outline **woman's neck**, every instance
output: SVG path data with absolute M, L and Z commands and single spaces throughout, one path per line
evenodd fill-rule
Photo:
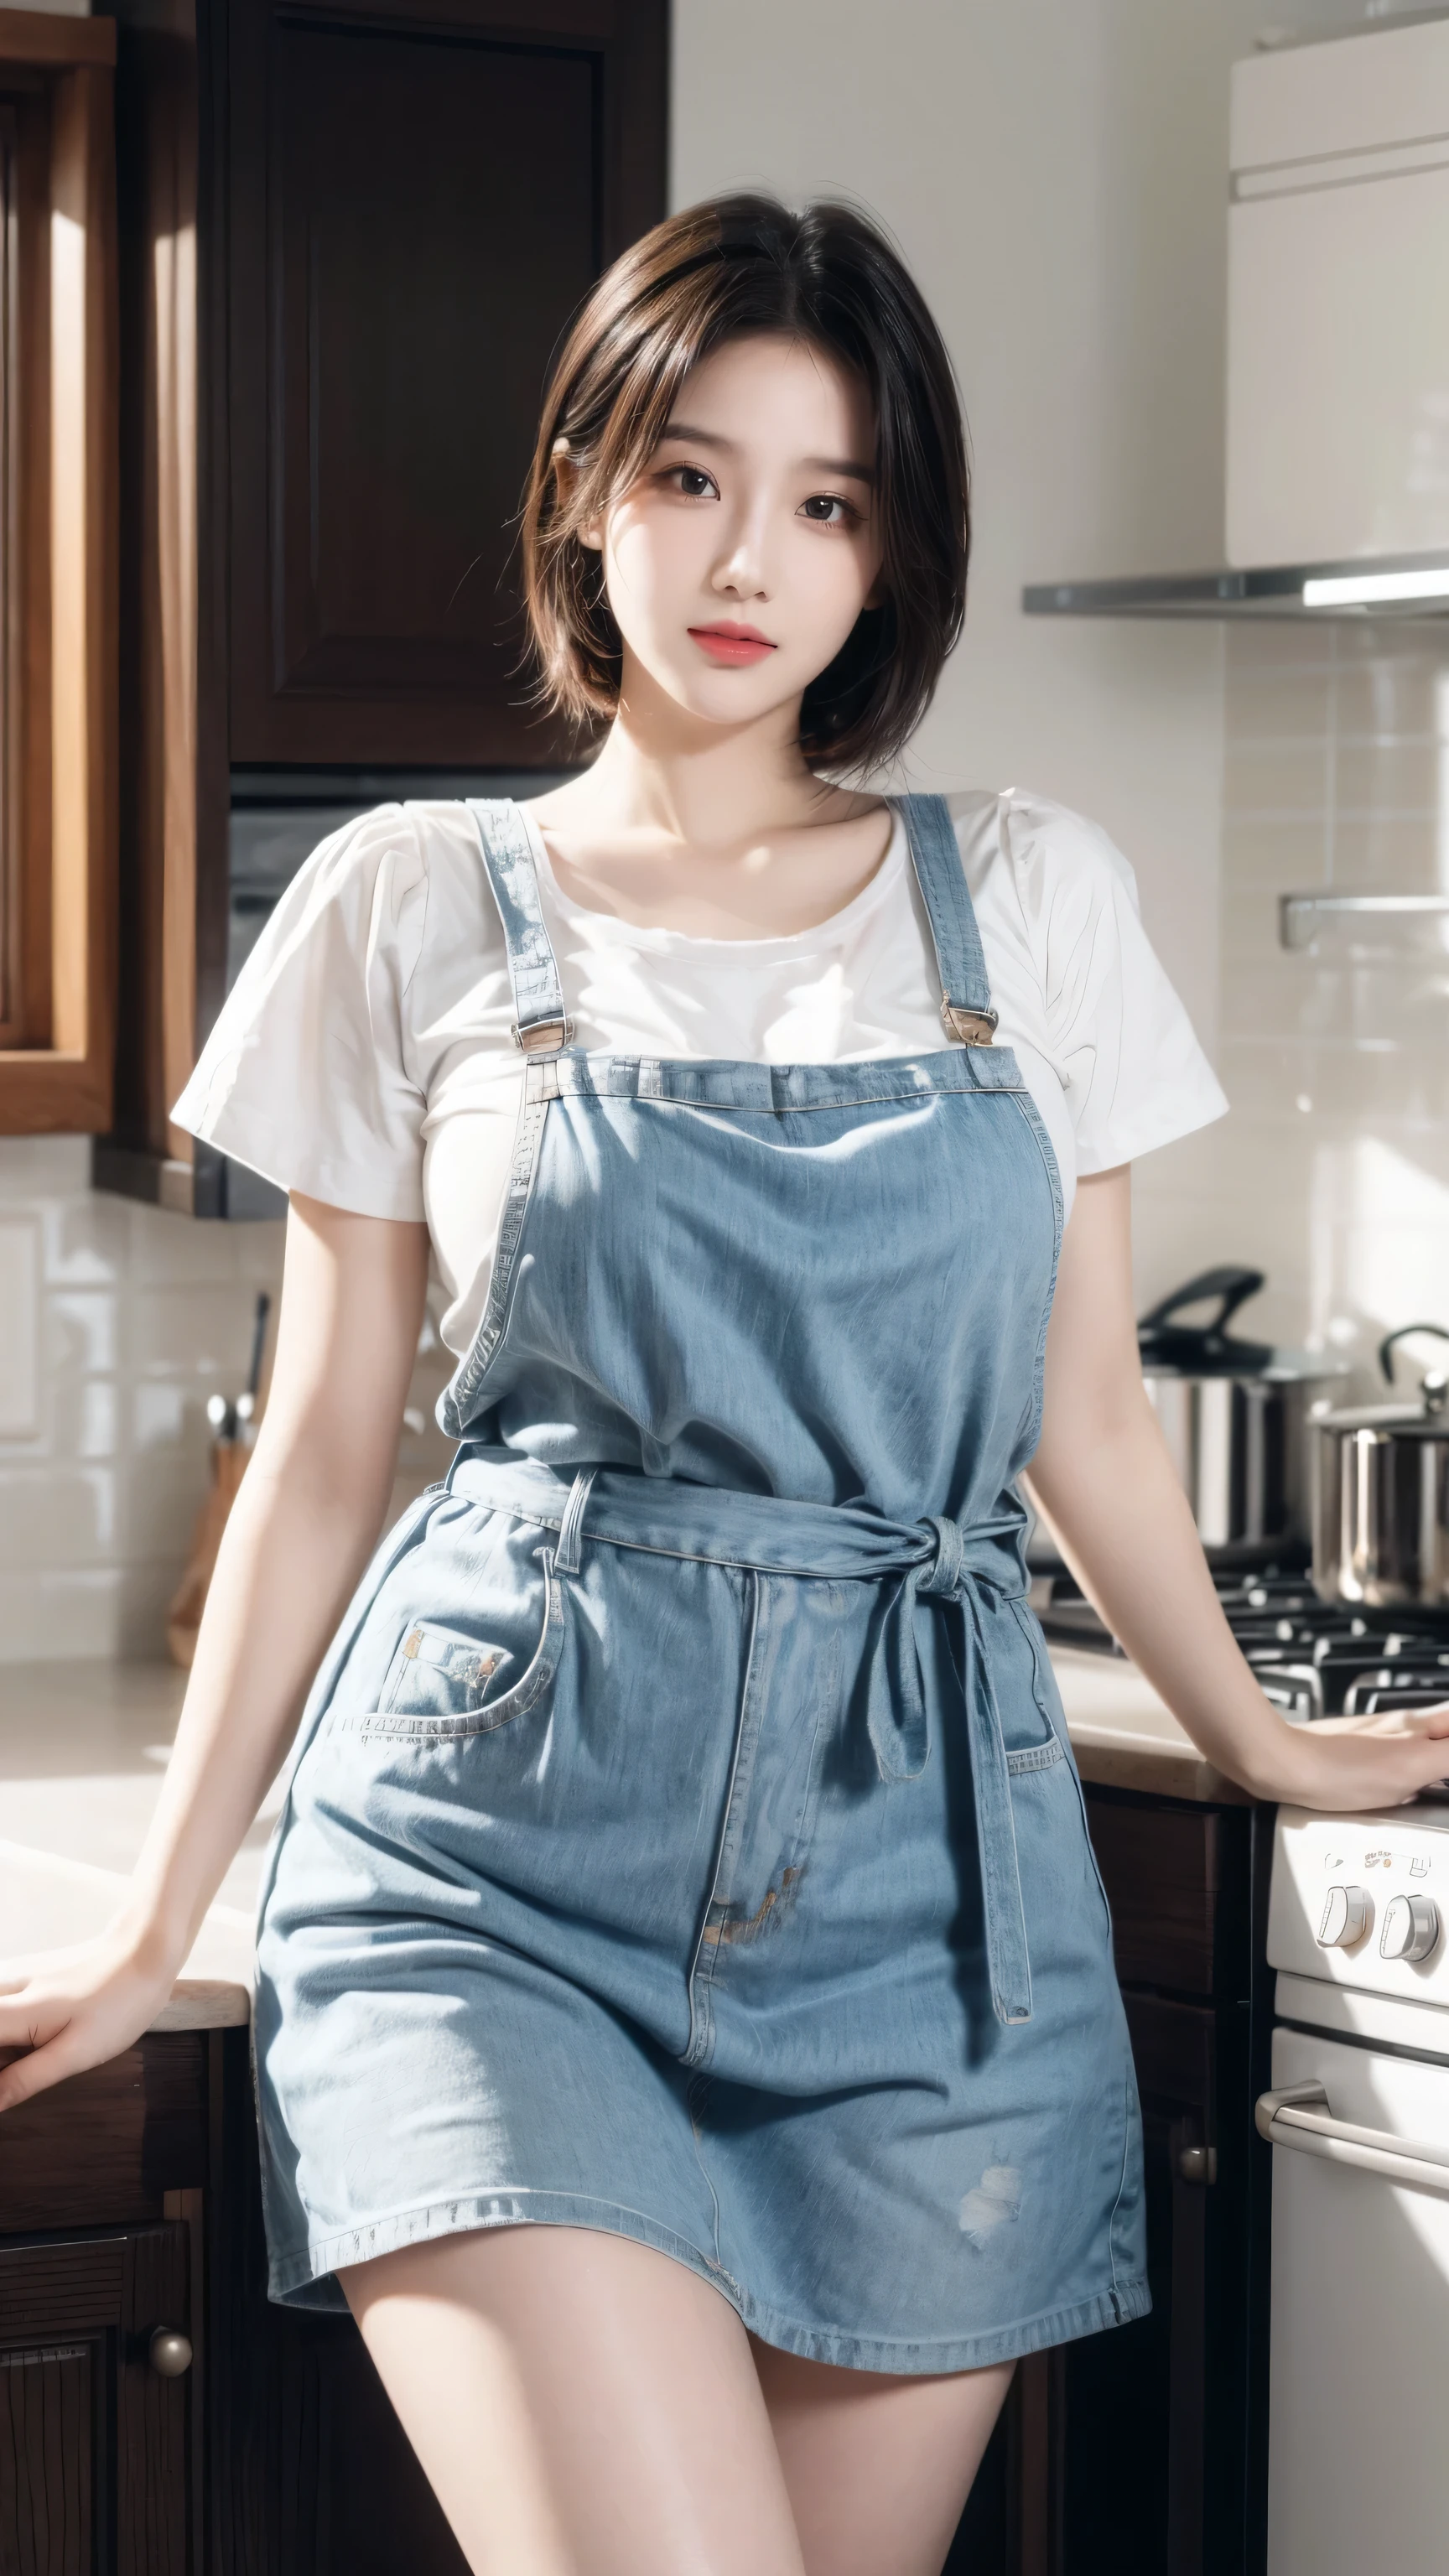
M 702 855 L 733 855 L 793 831 L 843 820 L 872 802 L 831 787 L 811 773 L 798 747 L 799 706 L 778 707 L 752 724 L 726 729 L 688 716 L 637 668 L 626 663 L 620 707 L 598 754 L 583 775 L 537 805 L 540 822 L 598 841 L 673 846 Z

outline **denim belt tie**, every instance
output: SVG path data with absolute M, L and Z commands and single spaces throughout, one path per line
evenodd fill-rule
M 975 1808 L 987 1962 L 994 2009 L 1003 2024 L 1025 2023 L 1031 2016 L 1030 1973 L 1005 1743 L 982 1619 L 982 1593 L 1004 1600 L 1024 1595 L 1019 1539 L 1024 1517 L 1018 1510 L 970 1528 L 946 1517 L 899 1523 L 858 1505 L 829 1506 L 617 1470 L 555 1471 L 532 1461 L 486 1458 L 465 1442 L 446 1479 L 450 1490 L 549 1529 L 566 1528 L 573 1546 L 587 1523 L 588 1539 L 753 1571 L 835 1581 L 898 1578 L 886 1598 L 867 1675 L 867 1723 L 881 1778 L 892 1785 L 919 1777 L 930 1753 L 920 1620 L 931 1609 L 959 1620 L 958 1654 Z

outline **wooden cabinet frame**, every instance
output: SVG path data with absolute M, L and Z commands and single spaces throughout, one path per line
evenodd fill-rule
M 0 1057 L 0 1132 L 103 1131 L 111 1117 L 116 929 L 118 532 L 116 246 L 112 111 L 114 23 L 0 9 L 0 98 L 15 100 L 15 186 L 6 220 L 8 318 L 5 484 L 5 632 L 4 853 L 13 926 Z

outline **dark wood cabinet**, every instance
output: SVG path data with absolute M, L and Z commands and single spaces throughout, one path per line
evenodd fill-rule
M 1211 1806 L 1088 1787 L 1092 1837 L 1107 1891 L 1143 2115 L 1151 2315 L 1023 2363 L 948 2563 L 948 2576 L 1262 2576 L 1264 2557 L 1268 2162 L 1253 2129 L 1252 2104 L 1266 2080 L 1271 2004 L 1263 1941 L 1272 1811 Z
M 246 2031 L 154 2035 L 116 2061 L 57 2088 L 0 2121 L 0 2576 L 400 2576 L 466 2576 L 466 2567 L 349 2318 L 304 2315 L 269 2304 Z
M 177 2337 L 193 2342 L 189 2227 L 182 2223 L 0 2246 L 0 2566 L 15 2576 L 188 2576 L 191 2466 L 188 2375 L 155 2366 L 175 2359 Z
M 187 2576 L 195 2569 L 204 2375 L 201 2236 L 207 2152 L 207 2043 L 198 2033 L 146 2039 L 114 2061 L 7 2115 L 0 2125 L 0 2569 L 11 2576 Z
M 559 757 L 560 738 L 529 703 L 515 575 L 515 521 L 550 359 L 567 320 L 602 266 L 661 211 L 663 14 L 633 0 L 474 0 L 474 5 L 278 9 L 257 3 L 229 13 L 230 754 L 233 764 L 541 766 Z
M 576 306 L 602 268 L 665 211 L 668 0 L 165 0 L 116 0 L 121 399 L 121 1003 L 114 1130 L 96 1146 L 96 1182 L 197 1213 L 225 1213 L 215 1165 L 166 1119 L 227 989 L 233 799 L 364 806 L 386 795 L 556 770 L 574 744 L 536 705 L 525 663 L 516 556 L 517 516 L 548 367 Z

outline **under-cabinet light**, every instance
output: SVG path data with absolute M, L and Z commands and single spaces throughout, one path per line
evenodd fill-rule
M 1415 600 L 1449 599 L 1449 564 L 1400 572 L 1305 579 L 1301 595 L 1305 609 L 1384 605 Z

